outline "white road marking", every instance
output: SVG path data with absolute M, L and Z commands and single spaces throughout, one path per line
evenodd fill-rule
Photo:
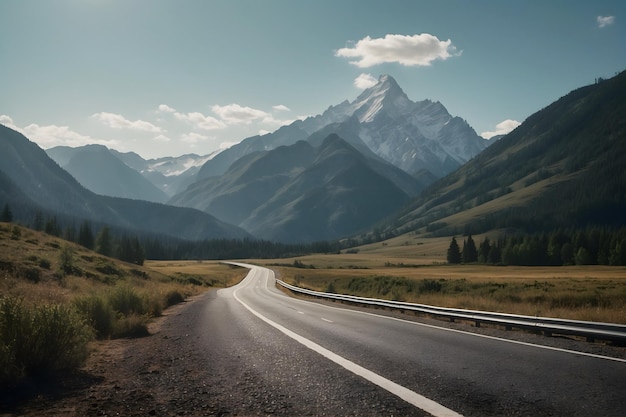
M 626 359 L 619 358 L 578 351 L 571 350 L 525 342 L 508 339 L 460 330 L 426 324 L 399 318 L 381 315 L 373 313 L 326 305 L 322 307 L 339 310 L 345 312 L 350 312 L 372 316 L 380 318 L 399 321 L 418 326 L 430 328 L 473 336 L 509 343 L 522 345 L 542 349 L 556 351 L 564 353 L 595 358 L 598 359 L 608 360 L 617 362 L 626 363 Z M 253 265 L 237 263 L 232 263 L 251 270 L 258 267 Z M 288 297 L 296 302 L 307 303 L 312 302 L 288 296 L 283 294 L 283 296 Z M 269 290 L 268 283 L 266 279 L 266 288 Z M 317 303 L 312 304 L 321 305 Z
M 233 293 L 234 298 L 244 307 L 256 316 L 265 322 L 306 347 L 316 352 L 353 373 L 364 378 L 422 410 L 427 412 L 436 417 L 462 417 L 462 415 L 451 410 L 438 403 L 400 385 L 377 374 L 357 364 L 342 357 L 310 340 L 305 338 L 264 316 L 249 306 L 237 296 L 237 292 L 243 287 L 239 287 Z
M 321 317 L 321 321 L 322 320 L 329 323 L 333 323 L 333 321 L 325 318 L 323 317 Z

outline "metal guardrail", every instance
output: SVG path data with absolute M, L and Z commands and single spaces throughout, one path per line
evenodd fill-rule
M 626 343 L 626 325 L 608 323 L 549 318 L 501 313 L 440 307 L 418 304 L 330 293 L 309 290 L 288 284 L 276 278 L 277 283 L 293 292 L 315 297 L 368 306 L 408 311 L 447 318 L 451 321 L 459 320 L 468 321 L 473 321 L 478 328 L 481 323 L 505 326 L 507 330 L 518 328 L 538 332 L 548 336 L 555 334 L 581 336 L 592 342 L 596 339 L 617 342 L 621 344 Z

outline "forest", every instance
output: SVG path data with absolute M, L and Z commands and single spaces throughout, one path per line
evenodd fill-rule
M 585 265 L 608 265 L 621 266 L 626 265 L 626 228 L 615 229 L 607 228 L 588 228 L 583 230 L 569 229 L 560 229 L 550 233 L 503 236 L 493 241 L 486 237 L 477 245 L 470 234 L 464 239 L 461 247 L 454 236 L 447 251 L 447 261 L 452 264 L 467 263 L 479 263 L 499 265 L 542 266 Z

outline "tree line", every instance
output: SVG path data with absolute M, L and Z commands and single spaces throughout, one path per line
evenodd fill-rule
M 472 263 L 479 263 L 499 265 L 543 266 L 582 265 L 626 265 L 626 228 L 615 229 L 605 228 L 588 228 L 584 230 L 567 230 L 561 229 L 548 233 L 507 236 L 503 236 L 492 242 L 487 236 L 477 245 L 470 234 L 464 239 L 461 247 L 454 236 L 451 241 L 447 253 L 447 260 L 449 264 Z

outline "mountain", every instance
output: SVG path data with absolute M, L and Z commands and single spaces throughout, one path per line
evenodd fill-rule
M 455 172 L 433 184 L 385 228 L 394 234 L 422 228 L 442 234 L 474 233 L 501 228 L 513 228 L 529 232 L 554 230 L 558 228 L 583 228 L 591 226 L 620 227 L 626 224 L 626 124 L 626 71 L 612 78 L 575 90 L 534 114 L 513 131 L 499 140 Z
M 166 235 L 191 240 L 218 238 L 249 237 L 249 234 L 238 228 L 221 222 L 209 215 L 198 210 L 170 206 L 143 201 L 109 197 L 98 195 L 81 186 L 72 176 L 49 157 L 44 150 L 16 131 L 0 125 L 0 197 L 0 205 L 10 204 L 17 220 L 28 222 L 33 218 L 35 211 L 40 211 L 44 214 L 63 217 L 68 221 L 84 219 L 125 229 L 131 232 L 137 232 Z
M 221 151 L 217 151 L 207 155 L 188 154 L 176 157 L 167 157 L 146 160 L 136 153 L 132 152 L 123 153 L 100 145 L 89 145 L 74 148 L 65 146 L 59 146 L 45 150 L 49 156 L 70 173 L 84 186 L 95 193 L 110 196 L 139 199 L 156 202 L 164 202 L 177 193 L 182 191 L 195 180 L 196 175 L 202 165 Z
M 279 146 L 293 144 L 301 140 L 307 140 L 321 130 L 324 134 L 317 134 L 318 139 L 333 133 L 339 134 L 353 145 L 366 147 L 375 154 L 412 175 L 426 169 L 438 178 L 454 170 L 486 148 L 490 142 L 483 139 L 461 118 L 451 116 L 441 103 L 428 100 L 413 103 L 390 75 L 383 75 L 373 87 L 365 90 L 352 102 L 345 101 L 329 108 L 321 115 L 297 121 L 270 134 L 248 138 L 221 153 L 204 165 L 198 174 L 198 179 L 222 175 L 234 161 L 252 152 L 273 149 Z
M 193 184 L 184 192 L 174 197 L 169 203 L 197 208 L 214 215 L 224 221 L 239 225 L 257 237 L 284 242 L 305 242 L 335 239 L 361 231 L 397 210 L 424 187 L 419 182 L 401 170 L 373 155 L 365 156 L 348 142 L 336 135 L 328 135 L 317 148 L 303 140 L 289 146 L 281 146 L 269 151 L 262 151 L 249 154 L 236 160 L 222 176 L 202 179 Z
M 155 202 L 165 202 L 169 197 L 138 172 L 130 167 L 117 157 L 107 148 L 101 145 L 87 145 L 76 148 L 61 146 L 46 150 L 46 153 L 75 178 L 85 187 L 97 194 L 116 197 L 130 198 Z
M 137 154 L 133 152 L 122 153 L 115 150 L 111 150 L 112 154 L 114 155 L 127 165 L 137 171 L 156 186 L 168 196 L 168 198 L 182 191 L 194 181 L 196 176 L 202 165 L 219 153 L 222 150 L 219 150 L 207 155 L 187 154 L 176 157 L 165 157 L 146 160 Z

